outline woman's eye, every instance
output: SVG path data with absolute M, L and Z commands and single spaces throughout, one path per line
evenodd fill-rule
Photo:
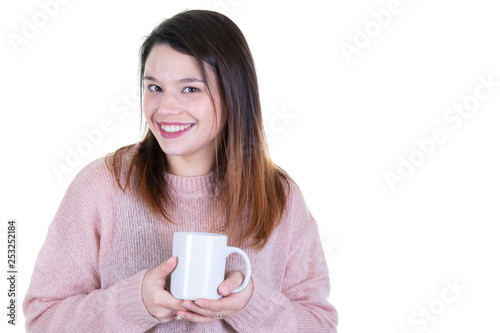
M 183 92 L 192 93 L 198 91 L 199 91 L 199 89 L 194 87 L 188 87 L 184 88 Z
M 149 85 L 148 88 L 150 91 L 155 92 L 160 92 L 161 90 L 162 89 L 158 86 L 153 84 L 151 85 Z

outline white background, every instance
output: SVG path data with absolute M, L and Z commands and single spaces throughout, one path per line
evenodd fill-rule
M 259 78 L 265 122 L 270 137 L 271 157 L 297 180 L 319 225 L 330 270 L 332 288 L 330 300 L 339 310 L 339 332 L 413 333 L 418 332 L 499 332 L 500 282 L 498 227 L 500 190 L 499 125 L 500 86 L 496 86 L 455 129 L 443 117 L 449 108 L 473 98 L 481 76 L 500 83 L 499 13 L 492 0 L 456 1 L 400 0 L 397 11 L 381 26 L 369 12 L 379 13 L 390 6 L 390 0 L 284 1 L 221 0 L 229 6 L 225 13 L 238 24 L 246 36 L 254 56 Z M 0 209 L 2 258 L 6 258 L 6 227 L 8 219 L 15 218 L 18 224 L 18 299 L 17 328 L 7 325 L 7 283 L 2 277 L 0 304 L 1 331 L 25 331 L 21 306 L 35 262 L 50 223 L 70 181 L 84 165 L 124 145 L 140 140 L 140 106 L 123 102 L 132 96 L 137 82 L 139 47 L 143 39 L 160 21 L 188 8 L 216 9 L 214 1 L 67 1 L 44 23 L 40 1 L 4 1 L 0 6 L 1 42 L 1 194 Z M 106 118 L 113 128 L 90 146 L 89 153 L 59 178 L 53 168 L 54 163 L 67 164 L 68 150 L 86 145 L 84 131 L 94 132 Z M 441 129 L 447 138 L 424 156 L 414 141 L 430 140 L 434 129 Z M 38 31 L 15 48 L 8 38 L 14 34 L 22 37 L 23 26 L 38 19 Z M 398 174 L 398 168 L 408 173 L 391 190 L 384 173 Z M 355 47 L 357 41 L 358 51 L 347 58 L 340 48 L 343 42 Z M 419 162 L 412 173 L 400 166 L 401 159 Z M 371 28 L 368 42 L 358 31 Z M 459 289 L 451 291 L 449 284 L 459 284 Z M 276 115 L 288 114 L 284 121 Z M 418 311 L 429 311 L 427 318 Z

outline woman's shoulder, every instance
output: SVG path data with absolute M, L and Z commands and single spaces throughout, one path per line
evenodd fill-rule
M 117 151 L 95 160 L 89 163 L 81 169 L 75 177 L 72 183 L 72 186 L 94 185 L 101 189 L 104 187 L 118 185 L 117 180 L 122 178 L 122 174 L 127 171 L 134 153 L 138 150 L 139 144 L 135 144 L 127 146 L 121 147 Z
M 297 206 L 305 205 L 305 201 L 301 190 L 297 182 L 287 173 L 282 169 L 278 167 L 281 182 L 283 187 L 286 198 L 286 210 L 289 211 L 290 209 L 297 208 Z
M 297 181 L 293 178 L 281 168 L 277 168 L 280 175 L 280 179 L 286 200 L 285 207 L 283 214 L 283 220 L 288 220 L 288 222 L 294 221 L 298 220 L 295 218 L 299 216 L 309 215 L 309 211 L 307 206 L 306 201 Z
M 278 234 L 287 235 L 286 237 L 299 238 L 305 237 L 315 230 L 317 230 L 317 224 L 308 207 L 305 196 L 296 180 L 289 177 L 282 177 L 282 181 L 286 195 L 286 204 L 278 229 L 279 230 Z

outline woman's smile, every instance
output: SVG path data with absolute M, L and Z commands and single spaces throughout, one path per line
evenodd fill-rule
M 188 132 L 192 127 L 196 125 L 195 123 L 189 123 L 169 122 L 159 122 L 158 124 L 160 133 L 163 138 L 176 138 Z

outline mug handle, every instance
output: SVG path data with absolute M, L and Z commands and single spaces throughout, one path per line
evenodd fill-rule
M 244 259 L 246 268 L 244 281 L 243 281 L 241 285 L 234 290 L 233 293 L 236 293 L 242 291 L 247 285 L 250 279 L 251 275 L 251 268 L 250 261 L 246 253 L 240 249 L 235 247 L 227 247 L 228 252 L 226 257 L 230 255 L 231 253 L 235 253 L 240 254 L 243 258 Z

